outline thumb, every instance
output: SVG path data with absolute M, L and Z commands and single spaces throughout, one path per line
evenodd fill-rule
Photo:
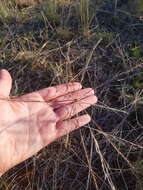
M 0 72 L 0 96 L 9 97 L 10 91 L 12 87 L 12 79 L 10 73 L 6 70 L 5 69 L 1 69 Z

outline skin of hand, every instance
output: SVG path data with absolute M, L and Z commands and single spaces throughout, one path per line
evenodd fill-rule
M 7 171 L 16 165 L 27 159 L 32 156 L 40 150 L 57 139 L 86 124 L 90 122 L 91 119 L 89 115 L 87 114 L 70 119 L 70 118 L 98 101 L 91 88 L 82 89 L 81 84 L 77 82 L 65 84 L 47 88 L 18 97 L 10 99 L 9 95 L 12 85 L 12 78 L 7 70 L 2 69 L 0 72 L 0 175 L 4 174 Z

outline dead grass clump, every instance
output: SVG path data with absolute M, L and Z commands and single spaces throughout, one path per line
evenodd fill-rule
M 23 7 L 21 6 L 34 6 L 42 2 L 42 0 L 17 0 L 14 2 L 18 5 L 17 6 Z

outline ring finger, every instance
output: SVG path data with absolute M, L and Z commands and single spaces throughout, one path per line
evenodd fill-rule
M 90 96 L 83 98 L 80 100 L 76 102 L 63 106 L 55 110 L 55 112 L 57 116 L 59 119 L 60 120 L 64 120 L 69 118 L 80 112 L 85 109 L 89 107 L 97 102 L 97 97 L 93 95 L 90 95 Z

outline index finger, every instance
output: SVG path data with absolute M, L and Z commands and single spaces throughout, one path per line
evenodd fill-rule
M 70 92 L 72 92 L 78 90 L 82 88 L 82 85 L 81 84 L 77 82 L 75 82 L 71 83 L 63 84 L 59 85 L 46 88 L 30 93 L 23 95 L 17 98 L 20 100 L 25 101 L 41 101 L 39 100 L 49 101 L 53 99 L 66 94 Z
M 47 89 L 48 90 L 44 89 L 38 92 L 43 96 L 44 100 L 48 101 L 54 98 L 56 98 L 64 95 L 69 93 L 70 92 L 76 91 L 82 88 L 82 85 L 80 83 L 76 82 L 72 83 L 69 83 L 55 86 L 47 88 Z

